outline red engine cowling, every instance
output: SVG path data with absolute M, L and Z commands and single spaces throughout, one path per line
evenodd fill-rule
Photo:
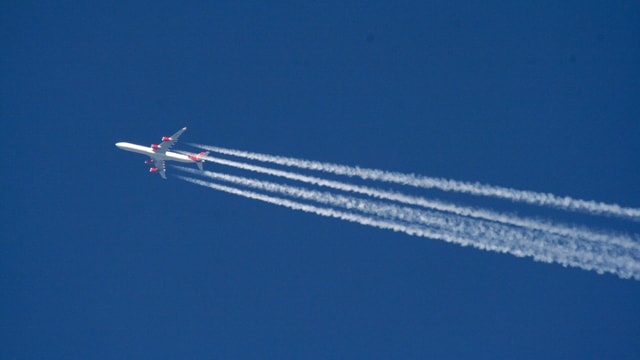
M 151 144 L 151 148 L 154 149 L 159 149 L 160 147 L 159 145 L 155 144 Z
M 153 160 L 149 159 L 150 160 L 145 160 L 145 164 L 149 165 L 153 163 Z
M 172 139 L 172 138 L 167 136 L 163 136 L 162 139 L 162 141 L 171 141 Z
M 158 168 L 157 167 L 153 167 L 151 168 L 150 168 L 149 172 L 154 173 L 158 171 Z

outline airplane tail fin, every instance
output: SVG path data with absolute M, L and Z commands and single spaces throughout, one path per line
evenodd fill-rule
M 188 158 L 196 163 L 199 169 L 202 170 L 203 170 L 203 165 L 204 161 L 203 157 L 207 156 L 209 154 L 208 150 L 207 152 L 200 152 L 199 154 L 193 155 L 189 155 Z
M 205 152 L 202 152 L 196 155 L 196 163 L 199 169 L 200 170 L 202 171 L 203 170 L 203 166 L 204 160 L 202 160 L 202 157 L 204 157 L 208 155 L 209 153 L 209 151 Z

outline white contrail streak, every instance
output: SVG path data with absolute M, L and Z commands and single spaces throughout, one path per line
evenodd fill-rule
M 297 202 L 221 185 L 183 176 L 178 177 L 189 182 L 238 195 L 324 216 L 329 216 L 380 228 L 403 232 L 412 235 L 438 239 L 466 246 L 470 245 L 482 249 L 508 253 L 518 256 L 529 256 L 539 261 L 560 263 L 565 266 L 572 266 L 601 273 L 606 272 L 612 273 L 624 278 L 632 278 L 640 279 L 640 252 L 621 249 L 613 244 L 595 243 L 588 241 L 580 242 L 560 236 L 532 230 L 518 229 L 508 226 L 441 213 L 428 211 L 423 211 L 350 197 L 336 195 L 300 188 L 222 174 L 210 173 L 211 177 L 245 186 L 249 186 L 265 191 L 275 192 L 279 194 L 322 203 L 326 205 L 343 207 L 352 211 L 359 211 L 371 214 L 367 216 Z M 392 217 L 402 221 L 381 219 L 380 217 Z
M 428 200 L 395 193 L 390 193 L 364 187 L 355 187 L 360 191 L 356 192 L 380 198 L 388 199 L 415 205 L 420 205 L 429 209 L 453 213 L 457 215 L 470 217 L 502 223 L 569 237 L 575 239 L 604 242 L 640 251 L 640 243 L 627 236 L 622 235 L 596 233 L 585 229 L 579 229 L 526 219 L 522 219 L 512 216 L 482 210 L 459 207 L 454 205 L 428 201 Z M 309 198 L 300 194 L 322 194 L 322 198 L 339 198 L 339 196 L 328 193 L 321 193 L 295 187 L 283 185 L 260 180 L 251 179 L 207 171 L 201 171 L 180 166 L 174 166 L 179 169 L 190 173 L 240 185 L 278 193 L 288 196 L 303 197 L 308 200 Z M 398 218 L 405 221 L 407 215 L 420 212 L 410 208 L 404 207 Z M 337 182 L 335 186 L 329 186 L 340 190 L 351 191 L 354 186 Z M 410 221 L 418 221 L 424 216 L 414 216 Z M 309 183 L 316 184 L 316 180 L 320 179 L 313 178 Z M 320 201 L 316 197 L 310 200 Z M 334 202 L 329 205 L 339 205 Z M 391 213 L 387 210 L 386 214 Z M 386 196 L 388 194 L 394 196 Z
M 613 242 L 626 247 L 638 248 L 640 243 L 628 237 L 621 235 L 614 237 L 607 234 L 602 234 L 584 229 L 551 224 L 546 222 L 520 218 L 488 211 L 459 206 L 407 195 L 395 192 L 387 191 L 304 175 L 275 169 L 207 156 L 205 160 L 228 166 L 239 168 L 245 170 L 289 179 L 348 192 L 358 193 L 382 199 L 390 200 L 435 210 L 449 212 L 460 215 L 518 226 L 576 238 L 584 238 L 596 241 Z M 177 166 L 183 170 L 188 171 L 192 170 Z
M 561 209 L 626 218 L 640 222 L 640 209 L 624 207 L 619 205 L 557 196 L 553 194 L 536 192 L 482 184 L 457 181 L 453 180 L 393 172 L 328 163 L 235 150 L 198 144 L 191 144 L 197 147 L 222 154 L 286 166 L 326 172 L 338 175 L 343 175 L 351 177 L 359 177 L 366 180 L 373 180 L 394 183 L 423 188 L 431 188 L 446 191 L 451 191 L 480 196 L 487 196 L 499 198 L 541 206 L 547 206 Z

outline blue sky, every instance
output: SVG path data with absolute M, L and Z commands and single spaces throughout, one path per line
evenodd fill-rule
M 0 276 L 0 358 L 556 358 L 640 358 L 640 287 L 637 281 L 448 244 L 301 213 L 195 186 L 173 178 L 166 181 L 148 173 L 143 157 L 117 150 L 115 142 L 153 143 L 187 125 L 184 141 L 512 187 L 640 207 L 640 6 L 632 1 L 499 2 L 279 2 L 275 3 L 197 2 L 23 2 L 6 3 L 0 17 L 0 108 L 4 134 Z M 617 230 L 638 233 L 638 224 L 603 221 Z M 508 211 L 526 211 L 508 203 Z M 592 219 L 587 225 L 600 225 L 603 219 Z

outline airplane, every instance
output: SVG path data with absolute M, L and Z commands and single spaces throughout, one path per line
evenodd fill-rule
M 169 151 L 181 135 L 188 128 L 184 127 L 171 136 L 163 136 L 161 144 L 152 144 L 148 147 L 124 142 L 119 142 L 115 144 L 120 149 L 147 155 L 151 158 L 145 161 L 145 164 L 152 166 L 148 172 L 154 173 L 158 173 L 163 179 L 167 179 L 166 174 L 165 161 L 195 162 L 199 169 L 203 171 L 203 157 L 207 156 L 209 152 L 201 152 L 197 154 L 185 155 Z

